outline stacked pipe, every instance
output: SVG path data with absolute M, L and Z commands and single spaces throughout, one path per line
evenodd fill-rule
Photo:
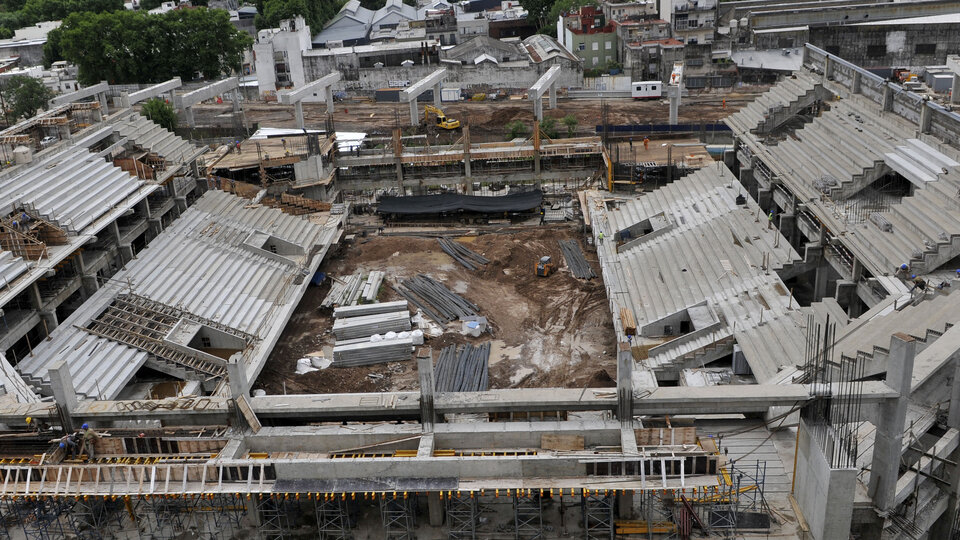
M 465 345 L 458 351 L 456 345 L 451 345 L 442 349 L 436 365 L 434 376 L 435 380 L 435 391 L 440 392 L 460 392 L 483 391 L 488 390 L 488 365 L 490 350 L 490 343 L 488 342 L 479 346 Z
M 449 290 L 442 284 L 423 274 L 419 274 L 415 277 L 404 280 L 400 286 L 394 289 L 403 297 L 421 309 L 428 316 L 441 324 L 445 324 L 453 320 L 471 316 L 479 315 L 477 306 Z
M 338 340 L 342 340 L 358 338 L 391 332 L 407 331 L 411 329 L 410 312 L 405 310 L 396 312 L 336 319 L 333 326 L 333 332 Z
M 376 302 L 379 290 L 385 275 L 384 271 L 371 271 L 368 276 L 361 293 L 361 296 L 366 303 Z
M 480 266 L 488 264 L 490 261 L 481 255 L 469 249 L 457 242 L 441 237 L 438 242 L 442 250 L 452 257 L 456 261 L 469 270 L 477 270 Z
M 359 294 L 359 290 L 363 282 L 362 273 L 357 272 L 343 279 L 334 279 L 330 290 L 325 298 L 321 303 L 321 307 L 331 308 L 336 306 L 353 304 Z
M 567 266 L 577 279 L 589 279 L 597 277 L 589 263 L 586 260 L 578 244 L 575 240 L 559 240 L 559 244 Z
M 334 318 L 343 319 L 352 317 L 374 315 L 393 312 L 403 311 L 407 309 L 408 303 L 405 301 L 394 301 L 392 302 L 385 302 L 352 306 L 344 306 L 334 308 L 333 313 Z

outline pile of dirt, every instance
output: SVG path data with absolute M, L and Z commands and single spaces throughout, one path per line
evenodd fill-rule
M 475 339 L 461 334 L 454 322 L 442 336 L 427 339 L 424 344 L 433 348 L 435 355 L 446 345 L 491 341 L 490 388 L 535 387 L 602 387 L 615 386 L 609 374 L 617 369 L 614 351 L 615 338 L 604 287 L 599 278 L 588 281 L 575 279 L 566 268 L 557 240 L 581 238 L 571 226 L 553 226 L 506 234 L 489 234 L 456 239 L 491 261 L 475 273 L 463 268 L 441 250 L 435 238 L 389 236 L 359 237 L 356 244 L 328 259 L 320 269 L 334 276 L 345 276 L 359 270 L 385 270 L 388 285 L 424 272 L 477 305 L 481 314 L 489 319 L 490 333 Z M 418 381 L 414 361 L 355 368 L 331 368 L 303 375 L 294 374 L 296 360 L 316 350 L 333 347 L 332 316 L 317 309 L 329 287 L 310 288 L 281 336 L 256 386 L 272 392 L 304 393 L 362 392 L 417 389 Z M 546 278 L 535 276 L 536 261 L 549 254 L 560 271 Z M 401 299 L 389 286 L 383 288 L 380 301 Z M 583 250 L 599 274 L 594 250 Z

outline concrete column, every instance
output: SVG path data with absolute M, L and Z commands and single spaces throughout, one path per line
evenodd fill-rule
M 821 301 L 826 295 L 829 273 L 829 264 L 822 260 L 821 260 L 817 267 L 815 272 L 814 295 L 814 301 Z
M 534 100 L 534 112 L 535 120 L 539 121 L 543 119 L 543 115 L 542 96 Z
M 49 310 L 44 310 L 39 312 L 40 317 L 42 321 L 45 326 L 45 338 L 51 332 L 59 326 L 58 318 L 55 311 Z
M 954 74 L 952 86 L 950 104 L 960 104 L 960 74 Z
M 60 407 L 63 414 L 64 428 L 65 431 L 73 431 L 74 427 L 73 423 L 72 414 L 76 409 L 78 402 L 71 375 L 67 366 L 66 360 L 61 360 L 52 367 L 48 369 L 51 387 L 56 403 Z
M 853 80 L 851 86 L 851 92 L 855 94 L 859 94 L 861 90 L 861 74 L 859 71 L 855 71 L 853 75 Z
M 471 147 L 469 125 L 464 124 L 462 129 L 463 133 L 463 147 L 465 180 L 467 189 L 465 191 L 469 194 L 473 193 L 471 154 Z
M 417 359 L 417 366 L 420 385 L 420 396 L 421 422 L 424 432 L 431 432 L 436 421 L 436 415 L 434 407 L 434 371 L 432 355 L 432 349 L 429 347 L 424 347 L 418 350 Z
M 540 139 L 539 120 L 535 119 L 533 126 L 534 168 L 535 177 L 539 180 L 541 172 L 540 143 Z M 541 105 L 541 114 L 542 112 L 542 103 Z M 537 103 L 540 103 L 539 99 Z
M 791 213 L 781 213 L 779 217 L 779 226 L 778 228 L 781 234 L 792 244 L 794 240 L 794 234 L 796 223 L 796 215 Z
M 38 286 L 36 282 L 35 282 L 27 289 L 28 293 L 28 297 L 30 304 L 32 308 L 38 311 L 43 308 L 43 303 L 41 294 L 40 294 Z
M 241 112 L 241 104 L 240 106 L 241 95 L 239 89 L 234 89 L 232 93 L 232 109 L 235 114 Z M 328 103 L 328 109 L 332 110 L 332 106 Z M 330 95 L 329 99 L 332 100 L 332 95 Z
M 882 111 L 893 111 L 893 90 L 889 82 L 885 82 L 883 88 Z
M 191 128 L 195 127 L 195 120 L 193 112 L 191 107 L 186 107 L 184 110 L 184 116 L 186 124 Z
M 334 93 L 332 87 L 325 88 L 326 113 L 330 114 L 334 113 Z
M 130 261 L 134 259 L 134 254 L 132 244 L 123 244 L 118 246 L 118 252 L 121 258 L 122 263 L 125 264 Z
M 97 99 L 99 100 L 101 107 L 101 111 L 103 115 L 109 115 L 109 110 L 107 97 L 105 92 L 100 92 L 102 93 L 97 94 Z
M 557 109 L 557 100 L 556 83 L 552 83 L 549 88 L 549 105 L 550 109 Z
M 833 78 L 833 75 L 835 64 L 834 60 L 828 55 L 825 60 L 824 69 L 824 79 L 828 80 Z
M 672 126 L 678 124 L 678 113 L 681 96 L 681 90 L 679 86 L 668 86 L 669 106 L 669 122 Z
M 929 133 L 930 129 L 931 120 L 932 114 L 932 110 L 930 106 L 928 100 L 921 103 L 920 119 L 919 120 L 918 126 L 921 133 Z
M 129 95 L 127 92 L 122 92 L 120 98 L 121 96 L 121 106 L 124 108 L 130 108 L 131 106 Z
M 433 88 L 433 103 L 436 108 L 441 108 L 441 101 L 442 83 L 438 82 Z
M 88 297 L 95 293 L 99 289 L 99 285 L 96 274 L 90 274 L 88 275 L 83 275 L 81 278 L 83 291 Z
M 303 110 L 303 106 L 301 101 L 297 101 L 294 105 L 295 111 L 295 117 L 298 129 L 304 129 L 305 127 L 304 115 Z
M 620 519 L 633 519 L 633 501 L 634 499 L 632 490 L 626 490 L 617 496 L 618 512 Z
M 418 107 L 416 97 L 409 102 L 410 116 L 410 121 L 411 125 L 415 126 L 419 125 Z
M 249 397 L 248 392 L 249 388 L 246 375 L 245 367 L 243 362 L 232 359 L 227 361 L 227 369 L 228 381 L 232 398 L 236 399 L 241 396 Z
M 878 422 L 876 433 L 868 494 L 873 498 L 874 505 L 882 512 L 892 511 L 894 507 L 907 407 L 910 395 L 914 361 L 916 352 L 916 343 L 913 337 L 903 333 L 897 333 L 891 337 L 887 367 L 886 384 L 899 394 L 898 398 L 887 400 L 879 405 Z
M 427 497 L 428 507 L 428 517 L 430 526 L 435 527 L 442 527 L 444 514 L 443 503 L 438 492 L 429 492 Z

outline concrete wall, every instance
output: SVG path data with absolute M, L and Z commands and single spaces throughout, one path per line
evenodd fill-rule
M 900 25 L 894 24 L 811 28 L 809 32 L 809 42 L 861 67 L 897 67 L 931 65 L 941 65 L 945 63 L 947 55 L 960 53 L 960 23 L 952 24 L 920 25 Z M 925 53 L 931 45 L 935 48 L 933 53 Z
M 794 495 L 806 521 L 810 528 L 811 537 L 815 540 L 835 540 L 849 537 L 853 511 L 853 504 L 857 469 L 831 469 L 817 442 L 811 435 L 805 422 L 801 419 L 797 451 L 796 486 Z
M 568 29 L 564 29 L 564 43 L 571 52 L 583 60 L 584 69 L 589 69 L 602 67 L 609 61 L 618 61 L 619 53 L 619 47 L 616 33 L 575 34 Z M 579 49 L 582 43 L 583 49 Z M 596 51 L 592 48 L 596 46 Z
M 44 43 L 29 42 L 31 43 L 20 45 L 11 43 L 0 48 L 0 58 L 7 58 L 19 56 L 19 67 L 27 67 L 42 64 Z

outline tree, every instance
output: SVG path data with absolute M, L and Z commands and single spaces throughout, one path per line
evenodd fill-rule
M 174 130 L 177 124 L 177 119 L 175 110 L 169 103 L 159 98 L 153 98 L 145 103 L 142 108 L 142 114 L 160 126 L 170 131 Z
M 202 77 L 213 79 L 240 69 L 243 52 L 252 45 L 252 39 L 247 34 L 236 29 L 230 22 L 227 11 L 198 8 L 186 10 L 175 10 L 162 14 L 150 14 L 145 12 L 120 11 L 112 13 L 76 13 L 69 16 L 60 27 L 59 46 L 62 57 L 78 66 L 80 83 L 88 85 L 104 80 L 114 83 L 144 83 L 159 82 L 178 76 L 186 82 Z
M 528 17 L 536 22 L 538 29 L 547 26 L 546 16 L 555 0 L 520 0 L 521 6 L 528 11 Z
M 21 12 L 23 25 L 27 25 L 42 21 L 61 20 L 71 14 L 81 12 L 110 12 L 124 9 L 123 0 L 26 0 Z
M 539 26 L 538 33 L 554 36 L 558 35 L 556 26 L 561 13 L 567 13 L 583 6 L 597 6 L 596 0 L 558 0 L 549 7 L 549 9 L 545 15 L 545 20 Z
M 509 140 L 526 137 L 529 133 L 529 128 L 521 120 L 515 120 L 505 125 L 507 132 L 507 139 Z
M 561 119 L 561 123 L 566 127 L 567 131 L 567 136 L 572 138 L 575 133 L 578 125 L 578 120 L 573 114 L 569 114 Z
M 8 125 L 14 123 L 21 117 L 29 118 L 35 115 L 38 109 L 46 109 L 48 101 L 54 96 L 53 92 L 38 79 L 27 76 L 18 75 L 5 79 L 0 85 L 0 93 L 4 106 L 3 114 L 4 120 Z
M 557 124 L 556 119 L 552 117 L 545 117 L 540 123 L 540 130 L 547 138 L 554 139 L 558 137 Z
M 53 62 L 63 60 L 63 56 L 61 48 L 61 31 L 59 27 L 50 31 L 47 36 L 47 40 L 43 47 L 43 64 L 45 68 L 49 69 Z
M 255 20 L 255 24 L 258 29 L 278 27 L 280 21 L 298 15 L 303 16 L 313 33 L 319 32 L 327 22 L 339 12 L 346 0 L 257 0 L 258 15 Z

